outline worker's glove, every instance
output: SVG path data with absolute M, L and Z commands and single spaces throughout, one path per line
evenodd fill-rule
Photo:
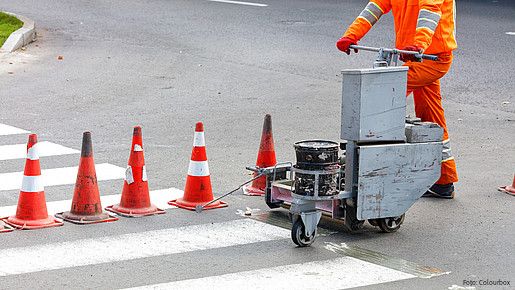
M 421 62 L 422 60 L 421 58 L 411 54 L 405 54 L 401 53 L 400 56 L 400 60 L 404 62 L 410 61 L 417 62 Z M 414 45 L 410 45 L 412 46 L 407 46 L 402 48 L 401 50 L 411 51 L 415 51 L 420 53 L 421 54 L 423 50 L 420 48 Z
M 350 45 L 357 45 L 357 42 L 351 39 L 346 37 L 342 37 L 336 42 L 336 46 L 340 51 L 345 52 L 348 56 L 350 53 Z M 358 53 L 358 50 L 356 49 L 353 50 L 355 51 L 353 52 Z

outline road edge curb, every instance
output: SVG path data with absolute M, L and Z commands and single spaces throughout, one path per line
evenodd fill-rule
M 9 12 L 3 11 L 5 13 L 14 16 L 24 23 L 22 27 L 15 31 L 9 36 L 0 49 L 0 52 L 5 52 L 9 53 L 14 51 L 36 40 L 36 36 L 35 25 L 34 21 L 26 17 Z

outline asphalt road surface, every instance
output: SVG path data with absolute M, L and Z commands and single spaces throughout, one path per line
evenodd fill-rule
M 370 67 L 375 55 L 366 51 L 349 57 L 336 50 L 334 43 L 365 5 L 366 1 L 308 0 L 260 0 L 257 6 L 201 0 L 107 1 L 82 1 L 0 0 L 0 9 L 35 19 L 39 40 L 21 51 L 0 58 L 0 212 L 13 215 L 18 196 L 19 173 L 24 169 L 23 147 L 29 130 L 47 142 L 47 156 L 41 158 L 42 167 L 53 180 L 45 189 L 50 210 L 64 210 L 72 196 L 82 132 L 91 130 L 101 193 L 108 204 L 121 192 L 133 125 L 142 124 L 147 168 L 151 190 L 160 204 L 182 194 L 189 162 L 195 122 L 204 121 L 212 182 L 216 195 L 229 191 L 250 177 L 244 167 L 255 162 L 263 117 L 267 112 L 272 115 L 277 158 L 281 161 L 294 160 L 293 142 L 315 138 L 338 140 L 340 135 L 341 69 Z M 511 183 L 515 169 L 515 62 L 513 57 L 515 42 L 515 6 L 512 1 L 461 1 L 457 3 L 457 32 L 459 45 L 451 71 L 442 80 L 444 103 L 460 177 L 456 200 L 421 199 L 408 211 L 404 225 L 394 234 L 382 234 L 370 224 L 354 235 L 342 231 L 338 225 L 330 225 L 310 248 L 296 248 L 290 239 L 285 209 L 270 211 L 261 198 L 243 196 L 240 192 L 226 199 L 230 207 L 197 213 L 169 207 L 164 215 L 84 226 L 66 223 L 63 227 L 0 234 L 0 289 L 55 289 L 122 288 L 159 285 L 165 288 L 232 288 L 249 289 L 300 288 L 337 289 L 357 287 L 376 289 L 457 289 L 481 281 L 510 281 L 510 287 L 475 285 L 476 289 L 514 289 L 515 198 L 497 191 L 497 187 Z M 392 46 L 394 38 L 391 15 L 384 16 L 360 44 L 371 46 Z M 254 209 L 252 219 L 236 214 L 247 207 Z

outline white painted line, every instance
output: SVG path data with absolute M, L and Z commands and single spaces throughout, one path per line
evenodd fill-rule
M 5 135 L 21 134 L 30 133 L 30 132 L 25 130 L 14 127 L 8 125 L 2 124 L 0 124 L 0 136 Z
M 39 157 L 52 156 L 72 154 L 80 153 L 80 151 L 47 141 L 45 141 L 36 143 Z M 14 145 L 6 145 L 0 146 L 0 160 L 5 160 L 22 159 L 26 158 L 27 153 L 26 144 L 16 144 Z
M 59 168 L 42 170 L 43 186 L 53 186 L 58 185 L 75 184 L 76 179 L 77 177 L 78 167 L 65 167 Z M 97 178 L 98 181 L 118 179 L 123 179 L 125 176 L 125 169 L 108 163 L 104 163 L 95 165 Z M 22 184 L 23 172 L 12 172 L 10 173 L 4 173 L 0 174 L 0 191 L 5 190 L 13 190 L 20 189 Z
M 249 219 L 240 219 L 221 223 L 211 223 L 160 230 L 135 233 L 91 239 L 87 239 L 25 247 L 4 249 L 0 250 L 1 261 L 0 266 L 0 276 L 5 276 L 97 264 L 182 253 L 227 247 L 289 238 L 291 231 Z M 342 268 L 341 273 L 349 269 Z
M 165 209 L 175 208 L 175 206 L 168 205 L 168 201 L 173 200 L 179 198 L 183 196 L 183 191 L 175 188 L 166 189 L 150 191 L 150 196 L 151 202 L 159 208 L 164 210 Z M 70 210 L 72 201 L 70 198 L 69 200 L 65 200 L 53 201 L 47 202 L 47 210 L 49 215 L 54 215 L 54 214 Z M 120 202 L 121 194 L 114 194 L 112 195 L 103 195 L 100 197 L 102 206 L 105 207 L 111 205 L 117 204 Z M 4 217 L 14 215 L 17 209 L 17 205 L 11 205 L 9 206 L 0 207 L 0 217 Z M 69 196 L 73 196 L 73 191 L 69 192 Z
M 232 4 L 244 5 L 253 6 L 262 7 L 266 7 L 269 5 L 265 4 L 258 3 L 246 2 L 237 1 L 223 0 L 206 0 L 212 2 L 216 2 Z
M 515 35 L 515 32 L 504 32 L 508 35 Z
M 416 276 L 374 264 L 350 257 L 341 257 L 335 259 L 288 265 L 228 274 L 165 283 L 134 288 L 129 289 L 213 289 L 213 285 L 218 289 L 275 289 L 345 289 L 389 282 L 413 278 Z

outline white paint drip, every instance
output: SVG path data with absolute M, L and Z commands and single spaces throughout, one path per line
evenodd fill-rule
M 7 125 L 3 124 L 0 124 L 0 137 L 1 135 L 5 135 L 24 134 L 29 133 L 31 132 L 22 129 Z
M 269 5 L 265 4 L 258 3 L 246 2 L 239 1 L 221 0 L 206 0 L 212 2 L 216 2 L 232 4 L 244 5 L 251 6 L 262 7 L 266 7 Z
M 53 156 L 62 155 L 75 154 L 80 153 L 80 151 L 46 141 L 35 143 L 35 145 L 27 152 L 27 145 L 25 144 L 6 145 L 0 146 L 0 160 L 7 160 L 22 159 L 32 155 L 31 149 L 37 147 L 37 152 L 39 157 Z
M 156 206 L 161 209 L 166 209 L 175 208 L 175 206 L 168 205 L 168 201 L 173 200 L 179 198 L 183 196 L 183 191 L 175 188 L 170 188 L 158 190 L 150 191 L 150 198 L 151 202 Z M 72 201 L 71 199 L 67 200 L 51 201 L 47 202 L 47 210 L 50 215 L 70 210 Z M 119 203 L 121 198 L 121 194 L 114 194 L 110 195 L 103 195 L 100 197 L 102 206 L 106 207 L 107 206 L 117 204 Z M 16 212 L 17 205 L 11 205 L 9 206 L 0 207 L 0 217 L 10 216 L 15 214 Z M 73 196 L 73 191 L 72 189 L 68 196 Z
M 78 167 L 64 167 L 60 168 L 42 170 L 43 186 L 50 186 L 71 184 L 75 184 L 78 170 Z M 125 169 L 108 163 L 103 163 L 95 165 L 96 169 L 97 180 L 100 181 L 118 179 L 123 179 L 125 176 Z M 22 184 L 23 172 L 13 172 L 9 173 L 4 173 L 0 174 L 0 191 L 5 190 L 15 190 L 20 189 L 20 185 Z
M 335 259 L 309 262 L 254 270 L 206 277 L 145 286 L 130 289 L 212 289 L 214 284 L 219 289 L 251 289 L 255 290 L 282 289 L 288 290 L 295 289 L 345 289 L 414 278 L 415 276 L 374 264 L 350 257 L 340 257 Z
M 90 265 L 166 255 L 213 249 L 289 238 L 290 232 L 284 229 L 249 219 L 241 219 L 219 223 L 211 223 L 160 230 L 135 233 L 97 238 L 47 244 L 25 247 L 4 249 L 0 250 L 0 256 L 3 260 L 0 264 L 0 276 L 5 276 Z

